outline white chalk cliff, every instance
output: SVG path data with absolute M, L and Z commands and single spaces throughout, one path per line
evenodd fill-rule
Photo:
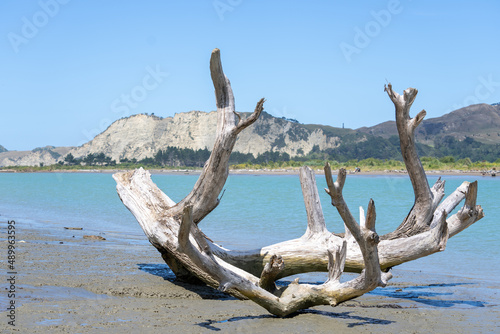
M 173 117 L 160 118 L 160 117 L 141 114 L 118 120 L 91 141 L 70 151 L 76 159 L 92 153 L 103 153 L 118 162 L 122 159 L 141 159 L 154 156 L 160 149 L 164 149 L 169 146 L 181 148 L 189 148 L 194 150 L 205 149 L 211 150 L 214 144 L 217 118 L 215 112 L 190 111 L 190 112 L 177 114 Z M 252 126 L 244 130 L 239 136 L 235 146 L 234 151 L 242 153 L 250 153 L 256 156 L 267 151 L 287 152 L 291 157 L 301 153 L 308 154 L 316 144 L 321 150 L 328 148 L 333 148 L 339 145 L 341 138 L 325 133 L 320 126 L 307 126 L 279 118 L 263 113 L 258 121 Z

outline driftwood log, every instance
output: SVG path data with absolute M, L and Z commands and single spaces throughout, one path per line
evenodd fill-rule
M 219 196 L 229 174 L 229 158 L 239 133 L 258 119 L 265 100 L 261 99 L 250 116 L 243 120 L 235 111 L 234 98 L 230 83 L 222 69 L 219 49 L 214 49 L 210 61 L 211 76 L 215 89 L 218 118 L 216 139 L 212 152 L 191 192 L 181 202 L 175 203 L 152 182 L 149 172 L 142 169 L 112 175 L 117 183 L 117 191 L 121 200 L 138 221 L 152 245 L 157 249 L 179 279 L 195 279 L 237 297 L 250 299 L 275 315 L 285 316 L 298 310 L 318 305 L 335 305 L 368 292 L 379 286 L 385 286 L 391 277 L 389 269 L 394 266 L 444 250 L 447 240 L 483 217 L 482 208 L 476 204 L 477 182 L 465 182 L 444 200 L 444 181 L 438 180 L 431 188 L 415 148 L 414 131 L 426 114 L 422 110 L 414 119 L 408 115 L 418 90 L 411 88 L 405 90 L 403 95 L 394 92 L 390 83 L 385 89 L 395 108 L 402 155 L 415 193 L 415 202 L 408 215 L 395 231 L 379 237 L 375 230 L 375 203 L 370 199 L 366 214 L 360 209 L 359 224 L 351 213 L 342 194 L 347 171 L 340 169 L 334 181 L 329 163 L 325 165 L 326 190 L 345 225 L 345 234 L 336 235 L 327 230 L 313 170 L 307 167 L 300 168 L 300 179 L 308 220 L 305 234 L 300 238 L 283 242 L 252 251 L 234 251 L 223 248 L 210 241 L 197 226 L 219 203 Z M 297 280 L 284 287 L 274 284 L 277 279 L 295 274 L 327 270 L 329 279 L 321 285 L 299 284 Z M 355 279 L 340 283 L 340 276 L 344 271 L 361 273 Z M 465 204 L 456 214 L 449 215 L 465 198 Z

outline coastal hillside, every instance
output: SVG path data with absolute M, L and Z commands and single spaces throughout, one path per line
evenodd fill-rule
M 152 115 L 139 114 L 117 120 L 93 139 L 80 147 L 59 147 L 47 146 L 28 151 L 9 151 L 0 145 L 0 166 L 34 166 L 71 163 L 79 161 L 89 164 L 103 164 L 113 162 L 140 161 L 144 159 L 153 159 L 161 151 L 166 152 L 172 148 L 187 150 L 184 155 L 204 150 L 197 160 L 203 160 L 206 154 L 214 145 L 217 117 L 215 112 L 191 111 L 164 118 Z M 331 159 L 339 161 L 358 160 L 370 158 L 385 159 L 400 159 L 399 144 L 395 122 L 391 121 L 382 123 L 372 127 L 365 127 L 354 130 L 314 124 L 302 124 L 293 119 L 279 118 L 263 112 L 259 119 L 250 127 L 244 130 L 239 136 L 233 152 L 238 152 L 242 161 L 248 161 L 261 155 L 271 161 L 285 157 L 296 159 Z M 500 105 L 477 104 L 454 111 L 440 117 L 427 119 L 417 128 L 417 145 L 421 156 L 433 156 L 437 157 L 452 156 L 458 159 L 469 158 L 474 161 L 481 160 L 493 161 L 498 158 L 500 150 Z M 168 160 L 176 160 L 177 165 L 182 165 L 182 159 L 169 157 Z M 242 118 L 248 117 L 250 113 L 241 113 Z M 68 155 L 74 160 L 67 160 Z
M 0 167 L 7 166 L 44 166 L 52 165 L 63 159 L 66 154 L 73 148 L 71 147 L 61 147 L 48 146 L 44 147 L 36 148 L 30 151 L 5 151 L 0 154 Z
M 172 117 L 161 118 L 156 116 L 140 114 L 118 120 L 91 141 L 69 152 L 76 158 L 84 157 L 90 154 L 102 153 L 118 162 L 125 159 L 135 159 L 140 160 L 153 157 L 159 150 L 165 150 L 168 146 L 196 150 L 210 149 L 214 146 L 217 119 L 216 112 L 191 111 L 186 113 L 180 113 Z M 366 141 L 370 135 L 359 133 L 350 129 L 342 129 L 318 125 L 304 125 L 290 120 L 274 117 L 264 112 L 254 125 L 244 130 L 239 136 L 233 151 L 256 156 L 265 152 L 275 152 L 286 153 L 292 156 L 308 154 L 314 149 L 325 150 L 337 147 L 346 140 L 353 142 Z M 243 113 L 241 117 L 248 117 L 249 113 Z
M 435 141 L 446 136 L 450 136 L 460 141 L 468 137 L 472 138 L 476 141 L 486 144 L 500 144 L 500 104 L 488 105 L 490 104 L 476 104 L 453 111 L 440 117 L 425 119 L 416 131 L 416 136 L 417 142 L 428 145 L 433 146 Z M 387 138 L 398 135 L 395 121 L 389 121 L 370 127 L 364 127 L 356 130 L 364 133 Z

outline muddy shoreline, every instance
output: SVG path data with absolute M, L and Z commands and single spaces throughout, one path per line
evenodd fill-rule
M 164 333 L 209 333 L 217 331 L 232 333 L 331 333 L 430 333 L 483 333 L 499 330 L 498 284 L 492 284 L 483 296 L 476 292 L 485 288 L 482 283 L 467 278 L 447 277 L 431 277 L 423 281 L 416 280 L 414 275 L 395 270 L 393 279 L 388 286 L 336 307 L 322 306 L 303 311 L 284 319 L 273 316 L 253 302 L 237 300 L 213 289 L 177 282 L 157 251 L 148 243 L 105 231 L 100 234 L 107 240 L 84 239 L 85 230 L 54 229 L 49 223 L 45 229 L 36 229 L 18 224 L 17 232 L 16 327 L 9 326 L 3 314 L 0 326 L 1 331 L 25 333 L 94 333 L 101 332 L 114 333 L 131 332 Z M 1 223 L 2 253 L 6 253 L 6 222 Z M 2 304 L 9 302 L 3 294 Z

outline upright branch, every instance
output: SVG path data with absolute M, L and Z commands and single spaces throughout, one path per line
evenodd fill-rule
M 261 274 L 259 282 L 259 286 L 264 289 L 272 293 L 276 293 L 277 289 L 275 282 L 277 279 L 279 273 L 283 270 L 284 266 L 283 258 L 278 255 L 272 255 L 269 261 L 265 266 Z
M 314 172 L 309 168 L 301 168 L 299 173 L 304 201 L 306 210 L 308 223 L 306 233 L 303 237 L 307 238 L 311 238 L 315 236 L 322 235 L 327 232 L 325 219 L 323 213 L 316 183 Z
M 222 68 L 219 49 L 214 49 L 211 56 L 210 63 L 211 76 L 215 90 L 216 103 L 217 107 L 217 134 L 212 153 L 205 165 L 199 178 L 190 194 L 185 197 L 182 201 L 178 203 L 179 214 L 185 205 L 193 205 L 193 221 L 197 224 L 219 204 L 219 195 L 227 179 L 229 171 L 229 158 L 232 151 L 238 135 L 241 131 L 256 121 L 263 110 L 264 97 L 258 102 L 253 113 L 243 121 L 235 111 L 235 106 L 233 94 L 229 79 L 225 75 Z
M 332 201 L 332 205 L 335 206 L 345 225 L 356 241 L 360 249 L 363 256 L 365 267 L 365 276 L 377 281 L 372 283 L 383 287 L 392 276 L 390 273 L 381 273 L 377 247 L 379 243 L 379 237 L 375 230 L 375 222 L 376 218 L 374 201 L 371 199 L 368 206 L 368 211 L 364 221 L 361 226 L 357 224 L 348 207 L 343 197 L 342 192 L 346 178 L 346 169 L 340 169 L 338 173 L 337 179 L 334 183 L 330 166 L 328 162 L 324 168 L 326 181 L 328 186 L 325 190 L 330 196 Z
M 328 279 L 327 283 L 330 282 L 340 282 L 341 274 L 344 272 L 346 256 L 347 248 L 347 243 L 345 239 L 344 239 L 340 248 L 336 243 L 331 242 L 328 248 Z
M 476 205 L 476 201 L 478 188 L 477 180 L 471 183 L 465 182 L 459 187 L 455 193 L 461 193 L 465 198 L 465 202 L 462 208 L 448 219 L 449 233 L 450 237 L 454 236 L 485 216 L 482 208 L 480 205 Z M 449 212 L 452 205 L 448 205 L 442 209 Z
M 417 127 L 423 120 L 426 114 L 425 110 L 420 111 L 415 118 L 410 118 L 410 109 L 415 99 L 418 92 L 416 88 L 407 88 L 402 96 L 393 91 L 390 82 L 384 89 L 395 106 L 396 122 L 398 132 L 400 140 L 401 153 L 413 187 L 415 198 L 414 206 L 402 224 L 393 232 L 382 237 L 385 239 L 392 239 L 400 237 L 408 237 L 422 232 L 428 229 L 433 211 L 433 201 L 434 195 L 429 186 L 425 172 L 417 153 L 414 134 Z

